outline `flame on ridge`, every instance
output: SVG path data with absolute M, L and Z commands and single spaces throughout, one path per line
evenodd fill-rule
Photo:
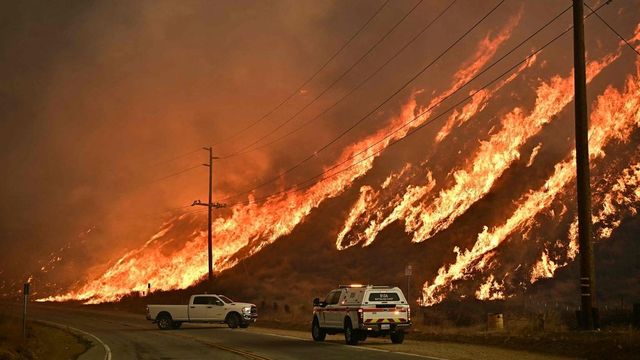
M 352 208 L 336 241 L 336 249 L 343 250 L 361 242 L 366 247 L 373 242 L 380 231 L 399 218 L 404 217 L 412 205 L 429 193 L 435 186 L 435 181 L 430 173 L 425 176 L 426 183 L 421 186 L 409 186 L 402 197 L 397 197 L 387 204 L 381 204 L 378 199 L 379 192 L 370 187 L 361 190 L 361 196 Z M 493 39 L 488 35 L 482 40 L 476 51 L 475 60 L 468 64 L 463 65 L 462 70 L 455 74 L 453 83 L 448 90 L 431 100 L 428 106 L 420 108 L 419 113 L 427 112 L 422 115 L 427 118 L 433 113 L 434 107 L 475 76 L 481 69 L 495 54 L 501 45 L 505 42 L 520 19 L 521 13 L 510 20 L 505 27 Z M 476 114 L 484 109 L 488 102 L 496 92 L 512 81 L 521 73 L 535 63 L 537 57 L 533 56 L 513 73 L 491 89 L 478 91 L 460 111 L 455 110 L 437 136 L 441 139 L 446 138 L 455 126 L 460 126 Z M 393 174 L 380 186 L 383 190 L 388 187 L 390 179 L 401 177 L 407 169 L 404 167 L 400 174 Z M 359 232 L 353 231 L 354 226 L 358 226 L 362 224 L 369 225 L 366 229 Z M 347 236 L 351 239 L 346 245 L 345 243 Z M 389 215 L 385 217 L 385 212 L 391 211 Z
M 526 62 L 519 66 L 517 70 L 509 76 L 501 81 L 495 86 L 491 90 L 485 89 L 476 92 L 472 97 L 470 102 L 462 107 L 461 111 L 454 110 L 436 136 L 435 142 L 438 144 L 448 136 L 455 127 L 459 127 L 471 119 L 476 114 L 484 110 L 492 96 L 512 81 L 526 69 L 531 67 L 535 62 L 538 56 L 533 56 L 526 61 Z
M 476 202 L 489 192 L 495 182 L 520 156 L 519 148 L 535 135 L 572 101 L 573 75 L 565 77 L 554 76 L 548 82 L 544 82 L 536 89 L 537 97 L 534 109 L 527 117 L 519 106 L 502 117 L 501 123 L 502 128 L 490 137 L 488 141 L 481 142 L 480 148 L 469 162 L 465 169 L 459 169 L 453 172 L 454 185 L 441 191 L 435 199 L 431 199 L 429 190 L 433 188 L 432 179 L 428 177 L 427 185 L 423 187 L 409 186 L 404 196 L 409 198 L 404 202 L 393 201 L 389 206 L 392 210 L 386 216 L 362 220 L 358 222 L 350 219 L 348 225 L 357 223 L 366 225 L 366 230 L 350 235 L 357 239 L 350 242 L 349 246 L 362 241 L 365 246 L 373 242 L 382 229 L 397 220 L 404 220 L 406 233 L 413 234 L 413 242 L 422 242 L 450 226 L 456 218 L 463 214 Z M 587 66 L 587 81 L 590 81 L 620 56 L 620 50 L 597 61 L 590 61 Z M 344 236 L 352 229 L 345 227 L 340 234 Z M 344 248 L 341 244 L 344 238 L 338 238 L 338 249 Z M 369 209 L 369 216 L 377 214 Z M 422 189 L 420 193 L 416 195 L 417 189 Z
M 413 119 L 418 109 L 415 91 L 397 116 L 390 119 L 386 127 L 367 137 L 345 148 L 335 163 L 346 162 L 343 169 L 335 169 L 324 178 L 305 191 L 295 192 L 271 197 L 261 204 L 252 201 L 247 205 L 233 205 L 230 217 L 216 219 L 213 224 L 215 236 L 214 268 L 217 273 L 234 266 L 240 259 L 253 255 L 282 236 L 288 234 L 315 208 L 326 199 L 339 195 L 357 179 L 369 171 L 380 152 L 392 142 L 404 137 L 414 128 L 424 123 L 435 108 L 423 114 L 409 125 L 405 126 L 408 121 Z M 195 229 L 200 228 L 201 216 L 182 215 L 169 221 L 162 230 L 140 248 L 129 252 L 123 256 L 101 276 L 79 288 L 62 295 L 39 299 L 41 301 L 55 301 L 80 300 L 89 303 L 116 301 L 133 291 L 145 291 L 147 282 L 154 284 L 154 289 L 165 290 L 185 288 L 202 279 L 207 273 L 206 231 L 195 231 L 181 249 L 169 255 L 163 253 L 162 246 L 173 241 L 165 236 L 172 224 L 183 221 L 192 223 Z M 520 19 L 521 13 L 511 19 L 495 38 L 485 37 L 470 61 L 462 66 L 454 76 L 455 81 L 452 87 L 432 100 L 429 107 L 433 106 L 452 93 L 478 73 L 507 39 Z
M 610 174 L 610 177 L 619 176 L 614 180 L 606 181 L 607 184 L 614 183 L 610 190 L 606 192 L 603 198 L 602 203 L 597 213 L 593 215 L 593 219 L 594 229 L 598 228 L 594 235 L 594 240 L 599 241 L 605 240 L 611 237 L 613 231 L 621 225 L 621 217 L 627 213 L 632 216 L 637 215 L 640 202 L 640 162 L 636 162 L 625 168 L 620 174 Z M 567 265 L 570 261 L 574 260 L 578 253 L 578 222 L 576 217 L 571 223 L 568 235 L 569 242 L 569 246 L 565 255 L 566 259 L 563 263 L 561 259 L 554 261 L 545 250 L 542 255 L 542 258 L 535 264 L 530 277 L 530 282 L 534 283 L 540 279 L 545 278 L 552 278 L 557 270 Z
M 493 274 L 490 274 L 486 280 L 478 289 L 475 294 L 475 297 L 480 300 L 499 300 L 505 298 L 504 281 L 499 282 L 495 279 Z
M 432 282 L 424 283 L 421 304 L 428 306 L 441 302 L 454 285 L 454 281 L 468 277 L 472 271 L 483 271 L 482 267 L 477 266 L 479 260 L 485 254 L 496 249 L 515 231 L 525 229 L 533 225 L 535 216 L 548 207 L 567 185 L 575 179 L 575 150 L 568 158 L 556 165 L 554 172 L 540 189 L 530 191 L 517 201 L 518 207 L 510 217 L 501 225 L 490 229 L 485 226 L 472 248 L 464 251 L 457 251 L 455 263 L 440 268 L 436 277 Z M 589 134 L 590 158 L 593 160 L 605 157 L 604 148 L 610 141 L 627 142 L 630 135 L 640 124 L 640 59 L 636 63 L 636 74 L 628 76 L 623 93 L 610 86 L 597 98 L 595 108 L 591 113 Z

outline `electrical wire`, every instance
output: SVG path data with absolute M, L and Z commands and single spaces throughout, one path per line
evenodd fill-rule
M 315 184 L 336 176 L 352 168 L 398 143 L 413 135 L 424 128 L 434 123 L 438 119 L 473 97 L 477 93 L 485 89 L 518 67 L 531 59 L 574 28 L 570 26 L 522 60 L 514 64 L 510 68 L 499 75 L 449 108 L 417 127 L 409 131 L 405 137 L 390 141 L 388 146 L 374 152 L 354 163 L 346 167 L 331 173 L 330 172 L 336 169 L 370 149 L 399 131 L 406 127 L 446 99 L 440 101 L 416 116 L 401 127 L 397 129 L 380 140 L 319 174 L 291 186 L 287 188 L 261 197 L 239 202 L 233 203 L 229 206 L 246 205 L 269 199 L 277 195 L 298 192 L 315 185 Z M 550 25 L 569 10 L 572 6 L 569 6 L 537 30 L 522 41 L 500 58 L 495 61 L 453 92 L 457 92 L 511 54 L 525 43 Z M 590 13 L 583 18 L 587 19 L 595 14 L 597 16 L 597 11 L 609 3 L 604 3 L 597 7 L 595 10 L 589 7 Z M 230 199 L 244 194 L 244 192 L 235 195 L 226 197 L 225 199 Z M 196 213 L 205 211 L 207 210 L 198 210 L 185 213 Z
M 233 153 L 221 157 L 224 159 L 227 159 L 238 155 L 245 152 L 252 147 L 273 134 L 282 128 L 315 103 L 325 94 L 330 90 L 347 75 L 370 54 L 389 36 L 396 30 L 398 26 L 422 4 L 424 0 L 420 0 L 402 17 L 362 55 L 350 66 L 344 71 L 340 75 L 309 102 L 291 116 L 263 135 L 254 141 L 245 146 L 241 149 Z
M 224 158 L 230 158 L 246 154 L 264 148 L 268 147 L 290 136 L 299 131 L 306 126 L 314 122 L 341 103 L 348 97 L 363 86 L 380 72 L 384 68 L 420 37 L 438 20 L 452 7 L 457 0 L 453 0 L 434 18 L 429 22 L 415 35 L 382 64 L 372 73 L 364 79 L 330 106 L 312 118 L 304 122 L 292 130 L 268 142 L 250 149 L 239 151 Z
M 233 139 L 242 134 L 273 114 L 283 106 L 290 100 L 298 94 L 322 72 L 343 50 L 347 48 L 350 43 L 365 29 L 390 1 L 391 0 L 386 0 L 377 9 L 359 29 L 330 57 L 323 63 L 321 67 L 317 70 L 288 96 L 273 108 L 259 118 L 255 120 L 248 125 L 232 135 L 212 145 L 213 146 L 217 146 Z
M 471 27 L 460 36 L 440 54 L 428 64 L 415 74 L 382 102 L 342 132 L 336 137 L 291 167 L 272 178 L 264 182 L 253 188 L 244 191 L 238 194 L 225 198 L 223 201 L 231 198 L 250 193 L 280 179 L 282 175 L 285 175 L 293 171 L 312 159 L 316 158 L 319 153 L 325 150 L 344 136 L 369 117 L 380 109 L 384 105 L 392 99 L 427 70 L 477 27 L 503 4 L 506 0 L 501 0 L 488 12 Z
M 617 31 L 603 18 L 596 12 L 586 3 L 584 3 L 585 7 L 587 7 L 594 14 L 616 35 L 633 51 L 638 55 L 640 56 L 640 52 L 633 46 Z
M 347 167 L 323 177 L 326 174 L 350 161 L 405 128 L 446 99 L 440 101 L 416 116 L 401 127 L 388 134 L 383 138 L 364 149 L 354 154 L 342 162 L 335 165 L 319 174 L 291 186 L 286 189 L 256 199 L 234 203 L 233 205 L 249 204 L 259 201 L 268 199 L 273 196 L 283 194 L 297 192 L 314 185 L 313 183 L 309 185 L 302 186 L 303 184 L 308 183 L 320 178 L 317 182 L 326 180 L 352 168 L 409 137 L 429 125 L 433 124 L 436 120 L 463 103 L 470 99 L 479 92 L 490 86 L 519 66 L 528 61 L 550 45 L 572 30 L 573 26 L 570 27 L 556 36 L 532 53 L 512 66 L 507 70 L 461 100 L 455 104 L 428 121 L 413 129 L 404 137 L 390 142 L 388 146 L 372 153 Z M 537 30 L 522 41 L 500 58 L 491 64 L 453 92 L 457 92 L 464 87 L 494 66 L 548 26 L 569 10 L 572 6 L 569 6 Z M 588 18 L 605 5 L 606 2 L 584 17 Z M 236 197 L 244 193 L 241 193 L 228 198 Z

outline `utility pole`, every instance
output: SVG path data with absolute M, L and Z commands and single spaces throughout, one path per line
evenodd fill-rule
M 405 267 L 405 275 L 407 279 L 407 297 L 406 295 L 407 302 L 409 305 L 411 304 L 410 299 L 410 279 L 412 275 L 412 264 L 411 266 L 410 264 Z
M 28 282 L 24 283 L 23 290 L 23 317 L 22 332 L 23 340 L 26 340 L 27 336 L 27 308 L 28 300 L 30 289 L 30 283 Z
M 588 132 L 589 128 L 586 94 L 585 45 L 584 41 L 583 0 L 573 0 L 574 85 L 576 161 L 577 177 L 578 226 L 580 263 L 580 281 L 581 309 L 580 314 L 582 326 L 587 330 L 594 330 L 594 312 L 596 300 L 595 273 L 593 254 L 590 181 Z
M 213 277 L 213 265 L 212 222 L 212 208 L 221 208 L 227 206 L 224 204 L 217 203 L 212 203 L 212 181 L 213 171 L 212 167 L 214 159 L 220 159 L 213 156 L 212 147 L 203 147 L 203 149 L 208 151 L 209 155 L 209 160 L 208 164 L 202 164 L 209 168 L 208 198 L 208 202 L 205 204 L 199 200 L 195 200 L 192 204 L 192 206 L 208 206 L 208 277 L 209 287 L 213 286 L 212 285 Z

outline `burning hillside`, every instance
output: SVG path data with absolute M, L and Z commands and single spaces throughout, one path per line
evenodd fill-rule
M 330 242 L 335 257 L 362 252 L 381 243 L 393 245 L 429 264 L 419 267 L 424 284 L 418 299 L 421 305 L 437 304 L 456 292 L 482 299 L 499 299 L 515 295 L 543 278 L 552 278 L 557 271 L 574 260 L 577 254 L 574 192 L 575 164 L 572 142 L 572 115 L 573 75 L 565 67 L 549 65 L 554 55 L 533 48 L 523 59 L 508 58 L 495 63 L 509 70 L 487 86 L 474 82 L 520 39 L 513 38 L 524 14 L 520 12 L 483 36 L 449 76 L 450 80 L 443 88 L 430 92 L 416 86 L 406 101 L 373 132 L 347 145 L 314 182 L 285 190 L 261 200 L 251 193 L 246 201 L 234 204 L 213 222 L 215 272 L 222 273 L 252 259 L 284 239 L 294 253 L 320 238 Z M 638 147 L 640 120 L 640 59 L 630 62 L 623 43 L 590 53 L 587 69 L 591 100 L 590 143 L 594 182 L 594 218 L 598 243 L 606 241 L 624 221 L 635 221 L 640 201 L 640 151 Z M 207 271 L 206 215 L 198 212 L 178 214 L 168 219 L 159 231 L 142 246 L 125 253 L 100 276 L 39 300 L 48 301 L 80 300 L 89 303 L 116 301 L 133 291 L 145 291 L 148 282 L 157 290 L 183 289 L 202 281 Z M 391 146 L 415 135 L 421 139 L 418 150 L 405 159 Z M 321 235 L 295 233 L 320 212 L 328 226 Z M 380 165 L 396 157 L 403 160 L 392 169 Z M 608 72 L 612 67 L 624 73 L 621 80 Z M 640 47 L 640 25 L 632 43 Z M 467 100 L 451 106 L 451 100 L 469 95 Z M 392 254 L 391 258 L 403 266 L 406 259 Z M 327 206 L 339 210 L 330 213 L 322 209 Z M 428 124 L 434 130 L 417 132 Z M 359 262 L 361 268 L 374 265 Z

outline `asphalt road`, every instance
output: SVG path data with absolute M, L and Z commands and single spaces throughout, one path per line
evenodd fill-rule
M 79 360 L 108 359 L 260 359 L 359 359 L 375 360 L 382 359 L 398 360 L 422 358 L 431 359 L 441 359 L 436 357 L 419 356 L 363 347 L 348 346 L 335 343 L 317 343 L 307 340 L 275 334 L 254 332 L 243 329 L 230 329 L 222 325 L 184 324 L 181 329 L 162 331 L 139 315 L 116 312 L 90 311 L 66 307 L 41 305 L 30 307 L 30 318 L 43 320 L 53 324 L 70 327 L 73 331 L 82 333 L 85 338 L 91 338 L 94 345 L 90 350 L 81 356 Z

